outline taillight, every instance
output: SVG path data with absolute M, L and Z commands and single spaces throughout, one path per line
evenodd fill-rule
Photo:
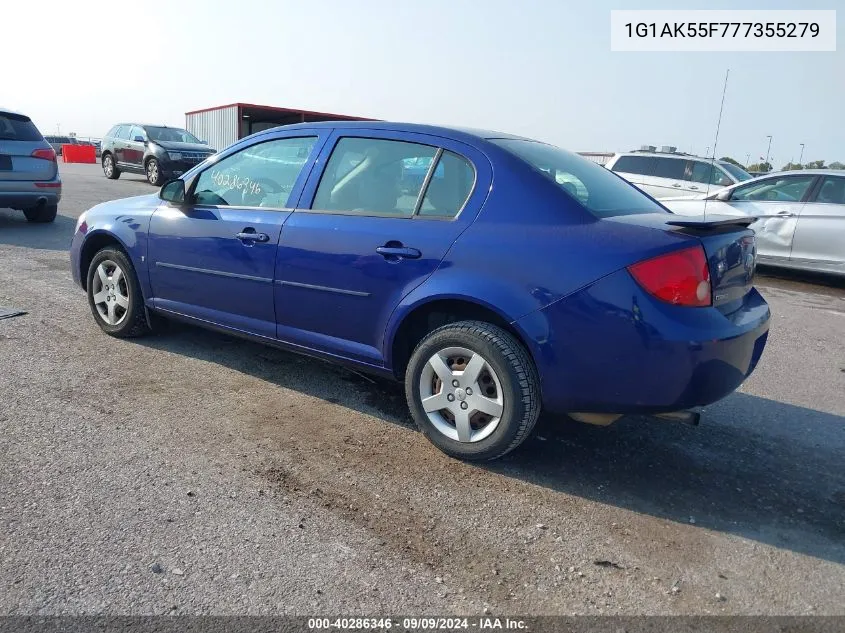
M 31 153 L 31 157 L 36 158 L 47 160 L 54 162 L 56 162 L 57 158 L 54 149 L 51 148 L 47 149 L 36 149 Z
M 710 278 L 706 255 L 702 246 L 694 246 L 643 261 L 628 267 L 629 271 L 640 285 L 653 296 L 661 300 L 674 305 L 694 307 L 710 306 L 712 302 Z

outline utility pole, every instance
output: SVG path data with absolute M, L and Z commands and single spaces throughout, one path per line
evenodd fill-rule
M 746 168 L 747 169 L 750 163 L 750 153 L 747 153 L 745 166 Z
M 768 141 L 768 147 L 767 149 L 765 163 L 769 163 L 769 158 L 772 139 L 772 135 L 767 135 Z
M 799 160 L 799 164 L 803 165 L 802 160 L 803 162 L 803 153 L 805 145 L 804 143 L 800 143 L 801 151 Z

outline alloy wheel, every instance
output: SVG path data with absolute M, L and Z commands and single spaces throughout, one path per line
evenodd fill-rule
M 450 439 L 465 443 L 478 442 L 490 436 L 498 426 L 504 411 L 503 391 L 500 380 L 490 363 L 479 354 L 463 347 L 448 347 L 432 355 L 421 372 L 419 386 L 421 403 L 427 417 L 437 430 Z
M 99 264 L 93 277 L 92 296 L 97 312 L 104 322 L 112 326 L 120 324 L 126 317 L 130 305 L 128 284 L 122 269 L 114 261 L 106 259 Z
M 156 160 L 153 159 L 148 162 L 147 167 L 147 178 L 150 183 L 157 183 L 159 175 L 159 170 L 158 165 Z
M 112 158 L 108 155 L 103 162 L 104 172 L 107 177 L 111 177 L 114 170 L 114 166 Z

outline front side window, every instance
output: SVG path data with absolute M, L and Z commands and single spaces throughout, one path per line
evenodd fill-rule
M 152 141 L 161 142 L 174 142 L 196 144 L 200 144 L 200 140 L 184 129 L 152 126 L 146 126 L 145 129 L 147 138 Z
M 137 126 L 131 126 L 129 134 L 129 139 L 134 141 L 138 138 L 145 139 L 146 137 L 144 131 L 141 127 Z
M 747 184 L 734 189 L 730 199 L 734 201 L 762 201 L 795 202 L 801 201 L 815 178 L 814 176 L 778 176 Z
M 694 161 L 691 176 L 691 180 L 694 182 L 719 186 L 729 186 L 734 182 L 715 165 L 698 161 Z
M 194 188 L 194 203 L 202 205 L 286 208 L 289 196 L 318 138 L 313 136 L 272 140 L 248 147 L 217 162 L 200 174 Z
M 354 137 L 340 138 L 333 150 L 319 184 L 312 207 L 315 210 L 359 213 L 363 215 L 384 215 L 404 217 L 411 217 L 414 213 L 427 171 L 417 170 L 416 166 L 427 159 L 429 165 L 438 151 L 435 147 L 410 142 Z
M 519 157 L 554 182 L 569 195 L 573 197 L 595 217 L 602 218 L 624 215 L 651 213 L 669 213 L 661 206 L 652 200 L 636 188 L 601 166 L 581 157 L 553 146 L 534 141 L 514 139 L 490 139 L 495 143 Z
M 754 178 L 749 173 L 739 166 L 726 162 L 722 162 L 718 164 L 735 178 L 736 182 L 741 182 Z
M 823 203 L 838 204 L 845 205 L 845 177 L 826 176 L 823 181 L 816 198 L 816 202 Z

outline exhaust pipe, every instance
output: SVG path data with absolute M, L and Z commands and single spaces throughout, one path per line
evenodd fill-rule
M 683 410 L 685 411 L 680 411 L 660 414 L 656 414 L 652 417 L 674 422 L 678 422 L 692 426 L 698 426 L 700 421 L 701 414 L 697 411 Z

